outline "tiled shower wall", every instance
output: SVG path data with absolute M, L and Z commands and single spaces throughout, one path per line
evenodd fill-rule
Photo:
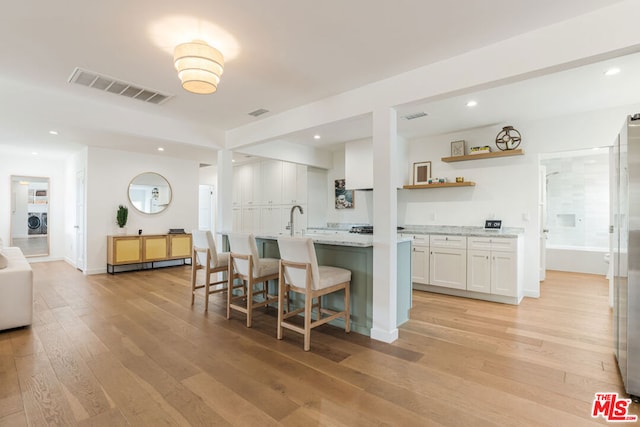
M 594 151 L 578 151 L 569 156 L 564 153 L 562 157 L 541 160 L 541 164 L 547 167 L 547 225 L 549 230 L 547 246 L 565 246 L 608 249 L 609 245 L 609 153 L 607 149 Z

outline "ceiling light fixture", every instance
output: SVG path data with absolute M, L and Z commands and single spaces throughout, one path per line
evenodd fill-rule
M 322 139 L 321 138 L 321 136 L 317 134 L 312 137 L 316 140 Z
M 51 130 L 50 129 L 49 134 L 54 135 L 58 135 L 58 132 L 54 130 Z
M 620 68 L 615 67 L 607 70 L 604 74 L 607 76 L 612 76 L 620 73 Z
M 163 147 L 159 147 L 158 146 L 157 151 L 163 152 L 164 150 L 164 148 Z
M 175 47 L 174 54 L 174 64 L 184 89 L 190 92 L 198 94 L 210 94 L 216 92 L 222 74 L 224 65 L 224 58 L 220 51 L 201 40 L 194 40 L 194 41 L 181 44 Z
M 38 154 L 38 152 L 35 152 L 35 151 L 31 153 L 32 155 L 37 156 Z
M 477 101 L 473 100 L 471 100 L 466 103 L 467 108 L 468 107 L 473 107 L 477 106 Z

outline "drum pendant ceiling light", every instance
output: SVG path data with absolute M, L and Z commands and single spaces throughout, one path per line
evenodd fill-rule
M 222 53 L 213 47 L 209 46 L 206 42 L 199 40 L 181 44 L 175 47 L 174 54 L 174 64 L 184 89 L 190 92 L 198 94 L 210 94 L 215 92 L 221 76 L 223 72 L 224 60 Z

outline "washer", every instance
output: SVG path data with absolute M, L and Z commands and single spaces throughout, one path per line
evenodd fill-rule
M 28 215 L 28 235 L 42 234 L 42 228 L 41 213 L 30 212 Z

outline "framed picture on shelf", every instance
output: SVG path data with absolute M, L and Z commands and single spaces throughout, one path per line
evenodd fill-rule
M 346 183 L 345 179 L 336 179 L 335 182 L 335 209 L 354 209 L 354 190 L 346 190 Z
M 431 176 L 431 161 L 424 162 L 418 162 L 413 164 L 413 185 L 428 184 L 428 181 Z
M 451 157 L 464 156 L 465 154 L 465 141 L 463 140 L 457 140 L 459 141 L 455 141 L 451 142 Z

